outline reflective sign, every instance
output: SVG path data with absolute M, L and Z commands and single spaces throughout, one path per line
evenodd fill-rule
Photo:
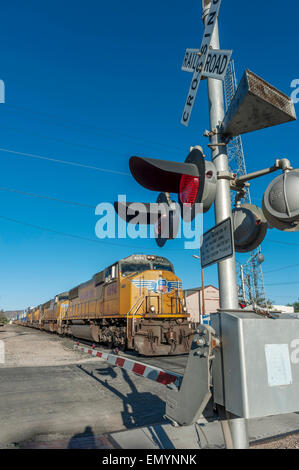
M 232 50 L 211 50 L 208 55 L 203 73 L 204 77 L 212 78 L 222 80 L 224 80 L 226 73 L 230 60 L 232 54 Z M 201 58 L 199 54 L 201 50 L 197 49 L 187 49 L 185 54 L 183 64 L 181 70 L 194 73 L 198 66 Z

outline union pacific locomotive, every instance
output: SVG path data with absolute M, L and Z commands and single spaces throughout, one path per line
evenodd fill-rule
M 182 284 L 179 278 L 175 275 L 173 266 L 165 257 L 146 255 L 132 255 L 115 263 L 102 271 L 98 272 L 88 281 L 66 292 L 58 295 L 53 299 L 37 307 L 27 309 L 26 325 L 64 335 L 68 335 L 114 346 L 120 349 L 133 349 L 146 356 L 183 354 L 189 352 L 193 334 L 188 312 L 183 299 Z

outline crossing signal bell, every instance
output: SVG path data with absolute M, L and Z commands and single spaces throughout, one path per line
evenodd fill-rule
M 250 204 L 244 204 L 233 210 L 233 217 L 235 251 L 239 253 L 247 253 L 252 251 L 260 245 L 266 236 L 268 224 L 262 210 L 257 206 Z
M 282 231 L 291 232 L 299 231 L 299 169 L 286 171 L 273 180 L 268 187 L 264 195 L 263 202 L 263 211 L 266 218 L 270 225 Z

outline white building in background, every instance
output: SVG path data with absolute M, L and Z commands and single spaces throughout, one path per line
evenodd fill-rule
M 204 287 L 204 312 L 203 309 L 203 299 L 202 288 L 187 289 L 184 292 L 185 299 L 188 312 L 191 315 L 190 320 L 195 323 L 210 324 L 210 313 L 216 313 L 220 306 L 219 289 L 211 285 Z M 281 305 L 274 305 L 271 309 L 272 313 L 290 314 L 294 314 L 294 307 Z M 252 307 L 248 306 L 247 308 L 249 311 Z
M 185 290 L 184 293 L 187 309 L 191 316 L 190 320 L 195 323 L 210 324 L 210 313 L 215 313 L 220 308 L 219 289 L 211 285 L 205 287 L 203 293 L 201 288 L 197 288 Z M 202 301 L 204 296 L 204 302 Z M 203 307 L 203 302 L 204 304 L 204 310 Z
M 294 313 L 294 307 L 290 306 L 277 305 L 273 305 L 271 309 L 271 312 L 276 313 L 274 312 L 280 313 L 284 313 L 288 314 L 290 313 Z

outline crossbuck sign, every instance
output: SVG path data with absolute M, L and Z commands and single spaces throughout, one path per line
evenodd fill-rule
M 206 77 L 224 80 L 229 62 L 232 54 L 232 50 L 217 50 L 211 49 L 208 55 L 205 66 L 203 70 L 203 76 Z M 201 55 L 199 49 L 186 49 L 186 51 L 182 67 L 182 70 L 185 71 L 194 73 L 198 68 L 200 60 Z
M 221 2 L 221 0 L 212 0 L 206 23 L 205 29 L 202 42 L 200 49 L 187 49 L 185 55 L 182 70 L 186 71 L 193 72 L 193 75 L 188 95 L 182 116 L 181 123 L 187 127 L 188 126 L 199 85 L 202 77 L 209 77 L 223 80 L 231 57 L 232 51 L 228 51 L 214 50 L 210 48 L 212 37 L 219 13 Z

